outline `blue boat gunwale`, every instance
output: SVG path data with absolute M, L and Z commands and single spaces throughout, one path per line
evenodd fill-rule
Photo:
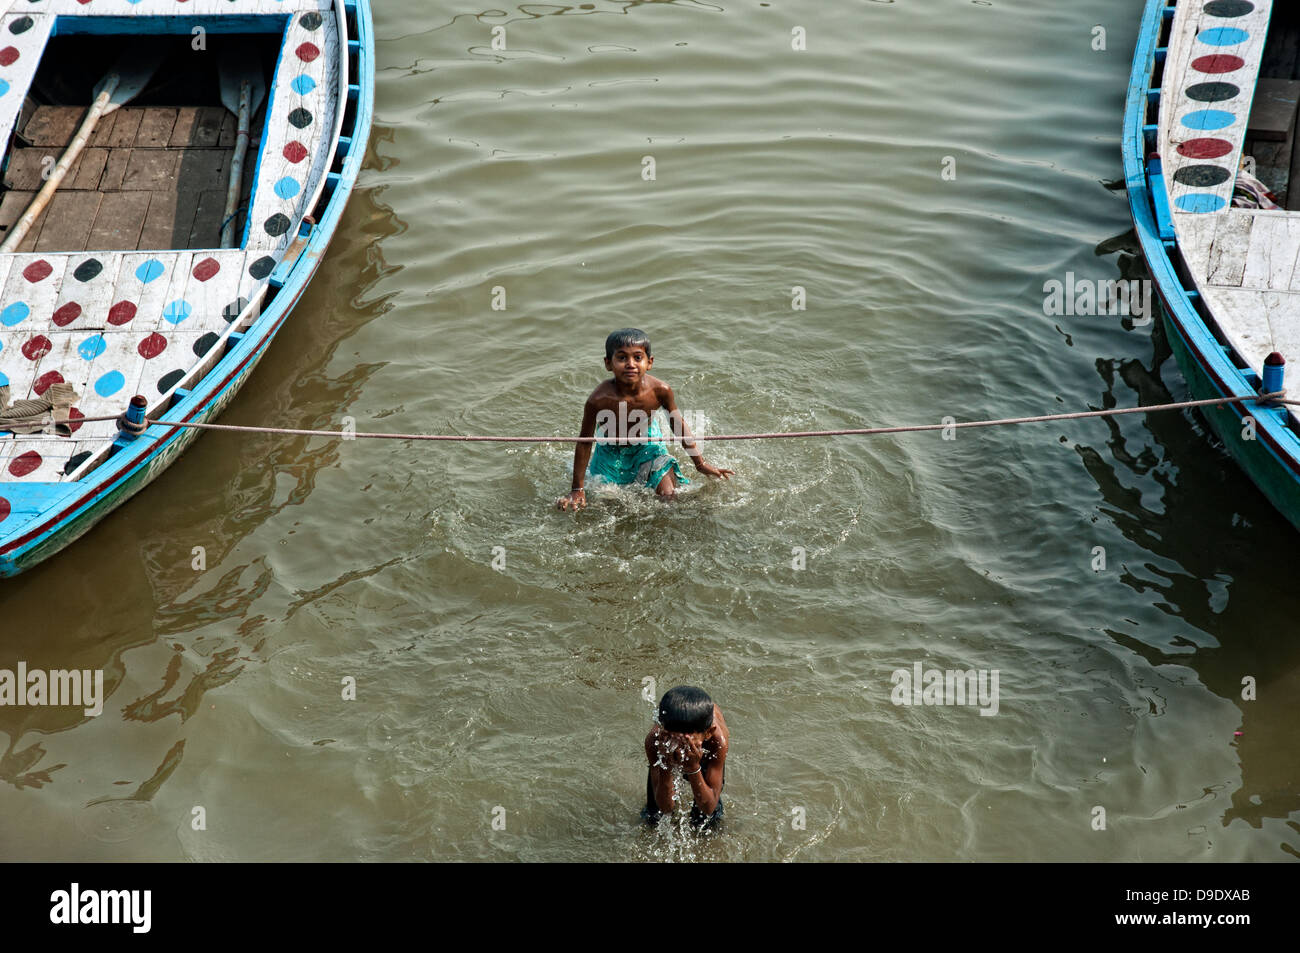
M 1159 105 L 1160 87 L 1151 87 L 1160 35 L 1167 14 L 1172 15 L 1176 5 L 1168 0 L 1147 0 L 1138 36 L 1127 95 L 1122 140 L 1122 153 L 1126 188 L 1137 237 L 1168 317 L 1173 321 L 1196 361 L 1202 366 L 1221 397 L 1240 397 L 1240 403 L 1227 404 L 1254 418 L 1256 435 L 1277 461 L 1300 480 L 1300 435 L 1293 429 L 1287 409 L 1258 404 L 1258 376 L 1251 370 L 1239 368 L 1229 355 L 1245 360 L 1217 337 L 1193 303 L 1160 232 L 1150 174 L 1146 159 L 1145 117 L 1149 107 Z M 1176 236 L 1171 244 L 1177 249 Z
M 195 28 L 202 28 L 208 35 L 281 32 L 294 15 L 287 13 L 213 14 L 192 14 L 102 15 L 88 11 L 80 15 L 64 13 L 55 15 L 49 37 L 75 35 L 192 35 Z M 279 21 L 281 29 L 271 30 L 264 29 L 268 21 Z
M 234 395 L 232 391 L 264 353 L 278 330 L 302 296 L 340 222 L 364 160 L 373 117 L 375 72 L 373 24 L 369 0 L 339 0 L 333 9 L 340 22 L 340 54 L 347 73 L 340 72 L 339 110 L 332 156 L 313 205 L 305 214 L 312 215 L 324 202 L 324 208 L 313 226 L 304 224 L 305 246 L 266 292 L 261 313 L 192 390 L 155 419 L 183 422 L 206 418 Z M 28 567 L 23 556 L 46 545 L 68 525 L 73 524 L 163 456 L 197 436 L 196 430 L 159 423 L 153 425 L 78 481 L 34 485 L 32 496 L 42 510 L 14 528 L 15 537 L 0 545 L 0 577 L 13 575 Z M 355 33 L 345 30 L 349 13 L 356 25 Z

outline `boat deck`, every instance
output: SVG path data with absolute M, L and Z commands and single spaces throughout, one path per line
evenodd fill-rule
M 0 130 L 10 143 L 3 182 L 10 190 L 0 202 L 0 227 L 15 221 L 39 186 L 42 156 L 59 154 L 85 113 L 85 107 L 62 108 L 23 103 L 50 38 L 55 16 L 87 17 L 274 15 L 284 23 L 267 92 L 262 140 L 249 148 L 245 180 L 246 212 L 242 248 L 217 248 L 234 136 L 233 117 L 218 107 L 127 106 L 109 115 L 17 253 L 0 255 L 0 386 L 9 385 L 11 400 L 37 399 L 56 381 L 74 386 L 73 419 L 121 413 L 137 392 L 148 398 L 148 413 L 158 414 L 213 367 L 237 334 L 257 318 L 270 281 L 320 194 L 331 165 L 346 97 L 345 37 L 330 0 L 25 0 L 0 19 Z M 74 424 L 72 435 L 0 433 L 0 482 L 63 482 L 79 479 L 108 457 L 117 432 L 114 421 Z
M 236 132 L 235 116 L 222 107 L 126 107 L 109 115 L 101 123 L 47 207 L 16 250 L 20 252 L 211 248 L 219 245 Z M 82 107 L 39 106 L 19 133 L 23 142 L 12 148 L 2 181 L 6 191 L 0 199 L 0 239 L 32 202 L 54 160 L 69 145 L 86 111 Z M 248 202 L 252 181 L 244 179 L 241 206 Z M 260 143 L 260 126 L 255 125 L 252 150 Z
M 1233 190 L 1243 155 L 1280 200 L 1300 204 L 1300 189 L 1288 190 L 1294 155 L 1297 104 L 1300 100 L 1300 83 L 1293 80 L 1300 48 L 1300 20 L 1271 0 L 1217 0 L 1207 3 L 1180 1 L 1170 28 L 1162 89 L 1158 131 L 1166 194 L 1181 255 L 1209 316 L 1227 342 L 1257 375 L 1270 351 L 1279 351 L 1292 362 L 1300 362 L 1300 212 L 1233 207 Z M 1278 19 L 1270 31 L 1270 16 Z

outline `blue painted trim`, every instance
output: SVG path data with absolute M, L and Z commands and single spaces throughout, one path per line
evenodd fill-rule
M 1147 178 L 1150 185 L 1150 191 L 1158 234 L 1163 243 L 1176 243 L 1176 234 L 1163 178 L 1162 161 L 1158 155 L 1152 155 L 1147 162 Z
M 57 15 L 50 36 L 87 35 L 191 35 L 194 27 L 201 27 L 209 34 L 273 33 L 282 32 L 290 17 L 285 14 L 214 15 L 185 16 L 159 15 L 121 16 L 77 15 Z
M 358 146 L 343 158 L 338 188 L 330 195 L 305 248 L 272 301 L 266 302 L 264 311 L 242 335 L 232 334 L 223 358 L 196 384 L 194 390 L 161 415 L 163 420 L 206 420 L 221 403 L 233 396 L 264 352 L 311 280 L 341 219 L 363 162 L 373 117 L 375 76 L 373 25 L 369 0 L 346 4 L 355 11 L 360 52 L 357 65 L 357 82 L 361 90 L 352 124 L 342 130 Z M 151 465 L 177 446 L 185 431 L 162 423 L 151 426 L 128 450 L 121 450 L 81 480 L 69 483 L 25 485 L 20 501 L 9 497 L 16 505 L 0 539 L 25 536 L 27 525 L 61 514 L 55 524 L 9 552 L 0 554 L 0 577 L 15 575 L 43 556 L 38 552 L 47 545 L 61 546 L 68 542 L 69 525 L 83 519 L 96 520 L 111 510 L 96 505 L 147 472 Z
M 297 264 L 296 255 L 292 260 L 287 257 L 279 262 L 268 279 L 268 283 L 272 289 L 280 289 L 286 284 L 289 275 Z M 309 223 L 302 221 L 298 233 L 298 237 L 309 236 L 314 229 Z M 310 245 L 310 237 L 307 241 Z
M 1281 469 L 1291 474 L 1300 488 L 1300 436 L 1291 428 L 1289 414 L 1279 415 L 1267 411 L 1253 399 L 1258 391 L 1258 376 L 1237 366 L 1247 362 L 1231 348 L 1221 344 L 1193 304 L 1200 297 L 1192 290 L 1184 288 L 1171 255 L 1177 251 L 1176 235 L 1166 244 L 1166 228 L 1160 217 L 1169 215 L 1162 180 L 1151 172 L 1160 170 L 1158 157 L 1150 167 L 1146 161 L 1145 119 L 1162 23 L 1174 14 L 1166 0 L 1147 0 L 1140 28 L 1127 95 L 1122 142 L 1122 150 L 1126 187 L 1137 237 L 1168 316 L 1192 356 L 1214 386 L 1215 393 L 1197 396 L 1241 397 L 1243 407 L 1256 418 L 1258 441 Z

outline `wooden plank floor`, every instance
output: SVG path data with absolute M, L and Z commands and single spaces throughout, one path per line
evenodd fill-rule
M 125 107 L 107 117 L 70 170 L 53 199 L 18 248 L 18 252 L 43 251 L 121 250 L 217 247 L 235 138 L 235 118 L 222 107 Z M 22 131 L 23 143 L 12 150 L 2 184 L 7 190 L 0 199 L 0 232 L 8 229 L 27 208 L 85 115 L 81 107 L 43 107 L 37 109 Z M 244 182 L 245 202 L 252 183 Z
M 1261 373 L 1265 356 L 1276 350 L 1292 362 L 1300 360 L 1300 214 L 1285 211 L 1232 208 L 1216 215 L 1190 216 L 1185 230 L 1187 243 L 1179 246 L 1198 289 L 1226 340 L 1256 373 Z M 1300 422 L 1300 409 L 1291 407 L 1292 416 Z

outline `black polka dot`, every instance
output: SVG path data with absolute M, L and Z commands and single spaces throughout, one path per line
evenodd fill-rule
M 1174 175 L 1174 182 L 1192 187 L 1205 188 L 1216 186 L 1226 182 L 1230 177 L 1229 170 L 1220 166 L 1201 164 L 1181 167 Z
M 200 337 L 193 345 L 193 350 L 197 357 L 202 357 L 219 341 L 219 336 L 213 332 L 208 332 Z
M 73 274 L 74 278 L 81 282 L 87 282 L 99 275 L 103 269 L 102 262 L 94 258 L 90 258 L 78 265 Z
M 9 31 L 16 35 L 24 33 L 32 27 L 34 23 L 33 19 L 28 16 L 21 16 L 9 25 Z
M 1240 88 L 1232 83 L 1222 82 L 1208 82 L 1192 85 L 1186 89 L 1187 96 L 1191 99 L 1202 102 L 1218 102 L 1233 99 L 1241 93 Z
M 1255 9 L 1254 4 L 1248 0 L 1212 0 L 1203 7 L 1204 12 L 1210 15 L 1220 17 L 1239 17 L 1251 12 Z
M 302 27 L 309 31 L 315 31 L 321 26 L 322 20 L 321 14 L 314 12 L 308 12 L 301 16 L 299 22 Z
M 88 459 L 91 455 L 89 451 L 82 451 L 71 456 L 65 465 L 63 471 L 65 475 L 71 474 Z
M 268 276 L 273 270 L 275 266 L 275 259 L 269 256 L 262 256 L 250 264 L 248 271 L 251 277 L 259 280 Z
M 296 108 L 289 113 L 287 118 L 289 123 L 296 128 L 300 129 L 304 128 L 312 123 L 314 118 L 311 112 L 304 108 Z
M 165 393 L 172 389 L 184 376 L 185 372 L 183 369 L 174 369 L 159 379 L 157 386 L 159 394 Z
M 229 323 L 236 320 L 248 304 L 248 298 L 241 297 L 225 306 L 222 313 L 224 320 Z
M 287 232 L 291 224 L 289 218 L 281 213 L 277 213 L 267 219 L 264 225 L 264 229 L 267 234 L 273 237 L 279 236 Z

